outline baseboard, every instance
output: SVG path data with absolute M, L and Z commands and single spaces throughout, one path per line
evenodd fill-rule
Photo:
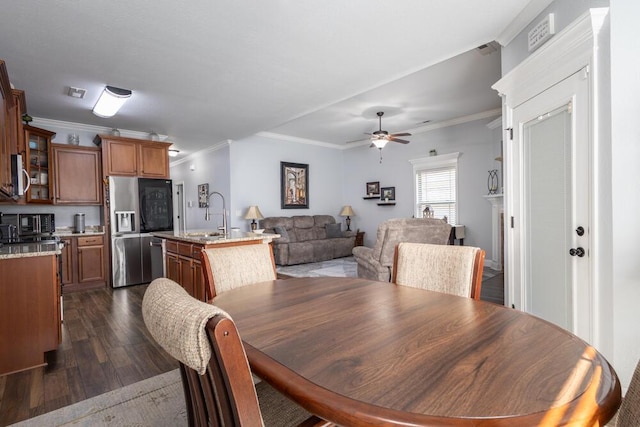
M 484 266 L 498 271 L 502 271 L 502 264 L 493 260 L 485 260 Z

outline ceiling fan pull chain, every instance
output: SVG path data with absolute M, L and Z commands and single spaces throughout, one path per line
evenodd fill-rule
M 380 158 L 379 163 L 382 164 L 382 150 L 380 147 L 379 150 Z

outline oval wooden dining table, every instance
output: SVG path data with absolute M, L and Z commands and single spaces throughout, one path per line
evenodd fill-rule
M 229 291 L 216 297 L 213 303 L 229 313 L 237 325 L 253 372 L 312 413 L 326 420 L 345 426 L 520 426 L 604 425 L 615 413 L 621 401 L 620 383 L 613 368 L 594 348 L 567 331 L 529 314 L 490 303 L 446 294 L 362 279 L 325 277 L 321 278 L 295 278 L 255 284 Z

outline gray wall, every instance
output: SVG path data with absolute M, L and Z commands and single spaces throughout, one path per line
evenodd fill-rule
M 502 50 L 502 72 L 504 76 L 507 73 L 531 54 L 528 50 L 528 32 L 544 17 L 550 13 L 554 13 L 556 34 L 568 25 L 574 21 L 581 15 L 590 8 L 605 7 L 609 7 L 609 0 L 557 0 L 552 3 L 517 36 L 506 46 Z
M 224 174 L 228 174 L 228 193 L 234 196 L 226 198 L 232 225 L 248 231 L 250 221 L 243 219 L 249 205 L 258 205 L 265 216 L 285 216 L 315 214 L 331 214 L 344 224 L 344 219 L 338 216 L 343 205 L 351 204 L 357 214 L 352 219 L 351 228 L 365 231 L 365 244 L 373 245 L 378 224 L 386 219 L 413 216 L 413 180 L 411 159 L 427 156 L 430 149 L 435 149 L 441 154 L 458 151 L 462 153 L 459 162 L 459 222 L 467 226 L 466 244 L 479 246 L 487 250 L 487 258 L 491 260 L 491 205 L 482 196 L 487 194 L 487 178 L 489 169 L 501 169 L 501 165 L 493 159 L 501 153 L 500 129 L 491 129 L 486 126 L 492 120 L 486 119 L 435 130 L 413 136 L 409 145 L 389 144 L 383 151 L 383 164 L 379 163 L 379 151 L 363 146 L 345 150 L 338 148 L 287 141 L 257 135 L 230 143 L 229 147 L 200 153 L 180 162 L 172 163 L 171 176 L 175 183 L 184 182 L 186 199 L 193 201 L 194 208 L 187 208 L 187 228 L 193 230 L 207 227 L 202 219 L 205 210 L 197 208 L 197 184 L 210 182 L 210 189 L 227 188 Z M 309 209 L 281 209 L 280 204 L 280 161 L 309 164 Z M 380 181 L 381 186 L 396 186 L 396 207 L 378 207 L 375 200 L 363 200 L 365 184 L 370 181 Z M 196 167 L 195 171 L 190 170 L 191 163 Z
M 233 203 L 230 182 L 230 145 L 226 143 L 221 143 L 208 150 L 191 155 L 177 162 L 171 163 L 170 174 L 174 184 L 184 183 L 184 199 L 187 206 L 185 210 L 186 230 L 215 230 L 222 225 L 222 199 L 214 194 L 210 199 L 210 205 L 211 221 L 205 221 L 205 208 L 200 208 L 198 202 L 198 185 L 209 183 L 209 192 L 216 191 L 224 196 L 227 210 L 229 213 Z M 228 227 L 237 225 L 232 216 Z
M 414 215 L 414 185 L 413 168 L 409 160 L 429 156 L 430 149 L 436 149 L 438 154 L 460 152 L 458 175 L 458 223 L 466 226 L 465 245 L 479 246 L 487 251 L 487 259 L 492 259 L 491 218 L 491 204 L 482 197 L 488 193 L 487 184 L 488 170 L 501 167 L 495 160 L 495 153 L 500 151 L 500 139 L 496 138 L 494 131 L 485 126 L 492 120 L 480 120 L 472 122 L 434 130 L 412 136 L 410 144 L 405 145 L 389 143 L 382 151 L 383 161 L 380 165 L 378 150 L 364 146 L 344 151 L 344 204 L 351 204 L 356 214 L 351 226 L 365 231 L 365 242 L 368 247 L 375 243 L 377 225 L 389 218 L 410 217 Z M 379 181 L 382 187 L 392 186 L 396 188 L 396 206 L 378 206 L 376 200 L 364 200 L 366 182 Z

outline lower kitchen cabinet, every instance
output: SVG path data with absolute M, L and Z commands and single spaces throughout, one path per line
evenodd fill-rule
M 202 301 L 205 301 L 204 280 L 201 267 L 200 254 L 203 245 L 192 244 L 173 241 L 166 241 L 166 273 L 168 278 L 178 283 L 192 296 Z
M 61 339 L 60 284 L 58 280 L 58 263 L 56 255 L 42 255 L 44 256 L 21 257 L 0 260 L 0 276 L 3 280 L 0 284 L 0 351 L 0 375 L 16 372 L 40 366 L 46 365 L 45 352 L 57 349 Z
M 62 254 L 62 281 L 65 292 L 70 292 L 89 289 L 93 289 L 106 286 L 104 235 L 80 235 L 76 236 L 66 236 L 61 239 L 65 244 Z

